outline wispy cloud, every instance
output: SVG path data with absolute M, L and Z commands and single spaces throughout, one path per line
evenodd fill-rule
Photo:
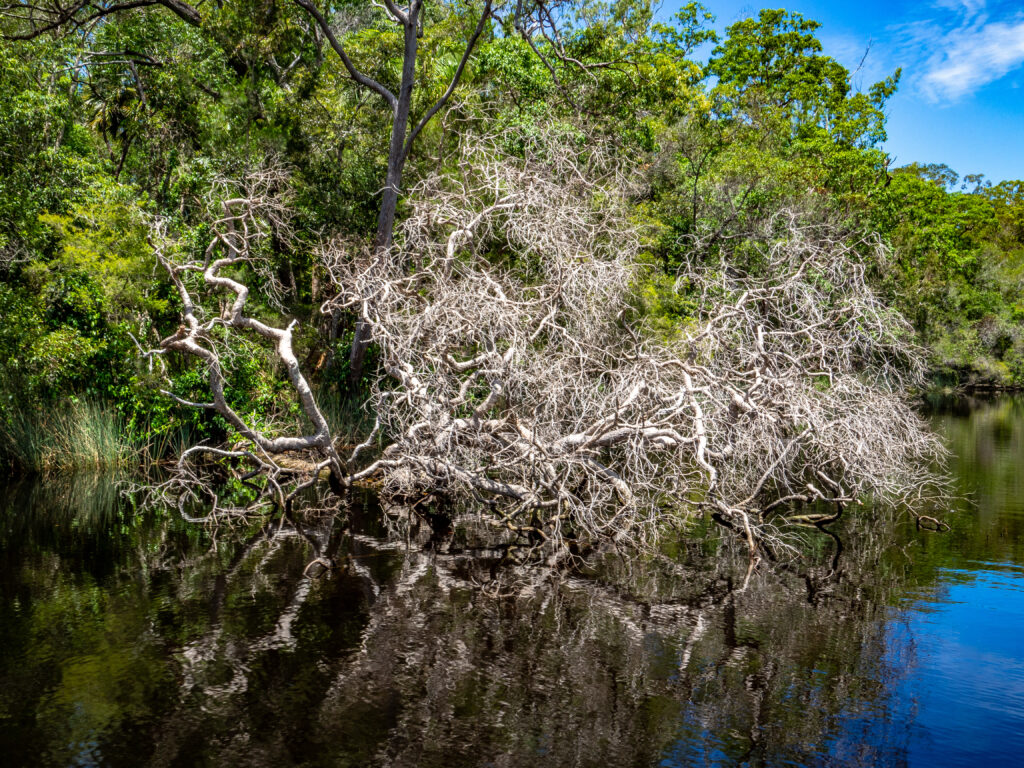
M 934 6 L 951 10 L 962 11 L 969 16 L 973 16 L 985 10 L 986 4 L 986 0 L 935 0 Z
M 982 86 L 1001 78 L 1024 64 L 1024 14 L 1005 8 L 989 9 L 983 0 L 941 0 L 936 6 L 956 13 L 953 18 L 933 19 L 916 23 L 906 28 L 907 37 L 919 46 L 925 62 L 917 81 L 923 96 L 934 102 L 954 102 L 973 93 Z

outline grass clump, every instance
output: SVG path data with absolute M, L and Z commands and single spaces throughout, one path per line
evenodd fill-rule
M 49 472 L 85 469 L 104 470 L 136 462 L 145 444 L 144 438 L 128 427 L 123 417 L 113 405 L 74 399 L 67 403 L 37 410 L 10 410 L 0 422 L 0 458 L 11 467 L 22 472 Z

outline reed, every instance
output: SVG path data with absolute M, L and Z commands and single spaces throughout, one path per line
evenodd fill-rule
M 163 461 L 176 459 L 183 452 L 197 443 L 196 430 L 188 424 L 182 423 L 157 433 L 148 432 L 145 440 L 139 442 L 134 463 L 147 470 Z
M 331 430 L 331 434 L 340 446 L 361 442 L 372 429 L 374 421 L 374 415 L 366 406 L 362 393 L 353 394 L 345 394 L 332 387 L 322 386 L 314 390 L 317 403 Z
M 175 457 L 197 442 L 193 427 L 185 423 L 155 432 L 147 424 L 133 425 L 126 420 L 115 405 L 99 401 L 72 399 L 63 403 L 34 408 L 11 409 L 0 413 L 0 466 L 6 465 L 17 473 L 51 473 L 75 470 L 107 470 L 121 467 L 150 468 L 169 457 Z M 323 388 L 318 394 L 318 400 L 334 435 L 342 445 L 361 441 L 373 426 L 373 417 L 357 398 L 347 397 L 332 389 Z
M 64 404 L 36 410 L 20 410 L 8 412 L 0 423 L 0 456 L 10 467 L 25 472 L 50 472 L 77 469 L 106 469 L 136 463 L 146 444 L 144 436 L 129 428 L 124 419 L 114 406 L 96 402 L 75 400 Z

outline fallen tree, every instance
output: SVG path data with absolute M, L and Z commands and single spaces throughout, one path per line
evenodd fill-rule
M 651 546 L 666 527 L 708 513 L 747 542 L 752 556 L 787 546 L 776 530 L 796 504 L 829 503 L 830 511 L 799 518 L 822 525 L 865 497 L 886 504 L 918 503 L 935 485 L 928 467 L 942 449 L 907 403 L 906 393 L 923 371 L 906 322 L 878 299 L 866 280 L 866 256 L 885 258 L 878 241 L 856 240 L 803 212 L 785 210 L 742 238 L 693 243 L 675 289 L 692 310 L 668 333 L 649 324 L 638 297 L 645 276 L 640 257 L 642 237 L 627 215 L 628 178 L 598 153 L 581 154 L 564 142 L 537 140 L 515 159 L 481 140 L 465 148 L 452 169 L 427 178 L 410 194 L 410 212 L 393 247 L 358 256 L 344 241 L 326 245 L 320 254 L 337 290 L 323 312 L 353 311 L 379 350 L 380 372 L 369 401 L 376 424 L 365 440 L 342 456 L 289 346 L 294 322 L 279 329 L 245 315 L 247 287 L 227 272 L 258 260 L 256 244 L 275 208 L 257 194 L 227 199 L 202 263 L 160 258 L 181 296 L 184 324 L 160 346 L 201 358 L 208 372 L 213 402 L 183 404 L 216 410 L 236 429 L 242 446 L 186 450 L 165 490 L 183 504 L 204 498 L 223 514 L 215 493 L 197 468 L 200 455 L 236 463 L 236 474 L 256 490 L 256 502 L 288 506 L 328 471 L 336 494 L 371 477 L 380 480 L 384 499 L 398 503 L 426 496 L 462 504 L 487 515 L 494 525 L 541 543 L 606 539 Z M 256 335 L 275 346 L 313 432 L 304 436 L 264 435 L 227 407 L 215 328 Z M 197 290 L 223 305 L 204 322 L 184 275 L 201 275 Z

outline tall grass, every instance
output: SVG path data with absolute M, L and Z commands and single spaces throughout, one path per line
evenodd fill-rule
M 179 457 L 183 452 L 197 443 L 198 439 L 194 428 L 186 423 L 181 423 L 174 427 L 158 433 L 147 433 L 144 440 L 137 441 L 137 452 L 132 462 L 147 469 L 160 462 Z
M 114 404 L 76 399 L 63 404 L 31 409 L 0 411 L 0 467 L 6 466 L 22 473 L 42 473 L 75 470 L 106 470 L 122 467 L 151 467 L 167 457 L 176 457 L 196 442 L 195 429 L 186 423 L 155 433 L 146 426 L 132 428 Z M 374 417 L 364 408 L 361 400 L 325 388 L 317 393 L 318 401 L 335 437 L 343 444 L 359 442 L 371 431 Z
M 374 419 L 373 413 L 365 407 L 365 399 L 358 394 L 342 394 L 336 388 L 320 387 L 313 390 L 318 405 L 331 430 L 331 435 L 343 445 L 361 442 L 372 430 Z
M 8 412 L 0 423 L 0 455 L 8 465 L 25 472 L 46 472 L 76 469 L 107 469 L 138 462 L 146 442 L 144 436 L 136 434 L 127 425 L 115 407 L 88 401 L 73 401 L 66 405 L 34 411 L 22 410 Z

